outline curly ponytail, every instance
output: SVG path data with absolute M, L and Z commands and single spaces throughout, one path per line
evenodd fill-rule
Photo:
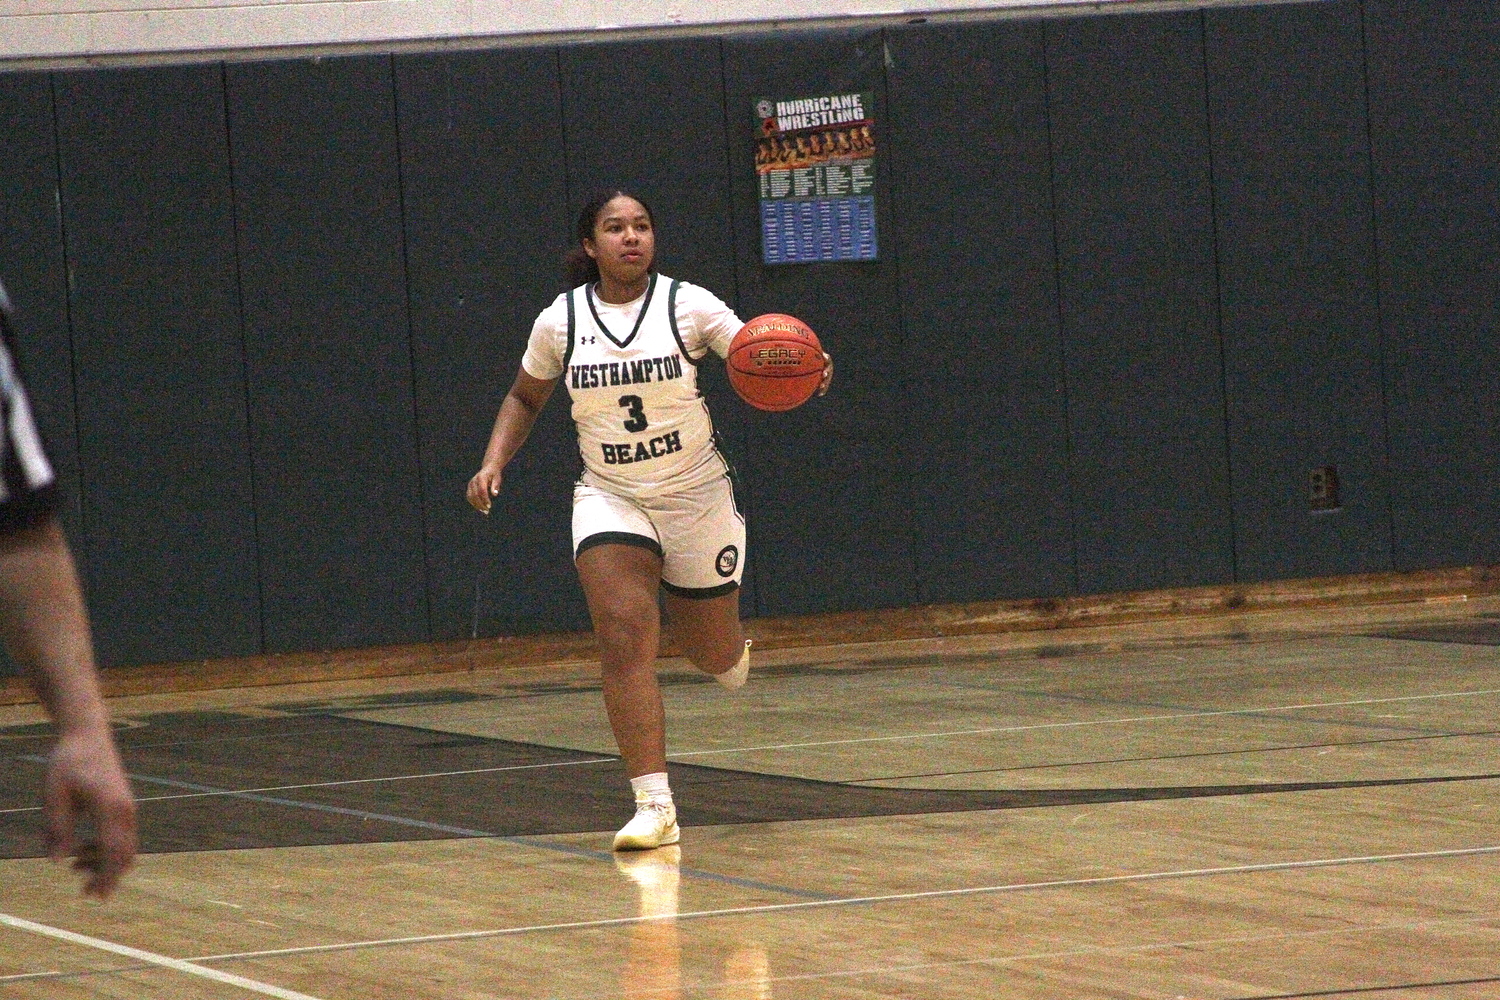
M 580 244 L 571 248 L 564 257 L 563 265 L 569 288 L 575 288 L 581 285 L 596 283 L 601 279 L 596 260 L 588 255 Z

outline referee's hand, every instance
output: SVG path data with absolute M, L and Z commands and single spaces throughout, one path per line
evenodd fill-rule
M 493 496 L 498 495 L 502 481 L 501 469 L 485 466 L 469 482 L 467 492 L 467 500 L 476 510 L 485 515 L 490 513 Z
M 101 726 L 62 732 L 50 756 L 44 784 L 43 807 L 47 852 L 55 862 L 73 857 L 73 868 L 85 874 L 84 893 L 104 900 L 111 895 L 122 875 L 133 865 L 137 847 L 137 822 L 135 805 L 108 727 Z M 80 818 L 90 820 L 93 835 L 86 841 L 78 836 L 76 827 Z

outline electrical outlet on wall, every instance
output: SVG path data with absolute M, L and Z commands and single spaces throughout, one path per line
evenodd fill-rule
M 1309 498 L 1311 510 L 1315 512 L 1337 510 L 1341 508 L 1341 502 L 1339 480 L 1336 466 L 1329 465 L 1312 468 L 1309 478 Z

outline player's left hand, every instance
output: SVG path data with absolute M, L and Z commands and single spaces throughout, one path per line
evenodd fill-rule
M 833 360 L 826 350 L 823 354 L 825 361 L 825 365 L 819 389 L 816 394 L 819 396 L 825 395 L 829 390 L 833 377 Z

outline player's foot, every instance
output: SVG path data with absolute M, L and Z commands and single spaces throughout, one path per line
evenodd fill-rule
M 680 833 L 675 814 L 675 807 L 671 800 L 638 796 L 636 814 L 616 835 L 613 842 L 613 851 L 648 850 L 677 843 L 680 837 Z
M 742 656 L 735 666 L 722 673 L 715 675 L 716 680 L 727 689 L 737 689 L 745 684 L 748 676 L 752 640 L 746 639 Z

